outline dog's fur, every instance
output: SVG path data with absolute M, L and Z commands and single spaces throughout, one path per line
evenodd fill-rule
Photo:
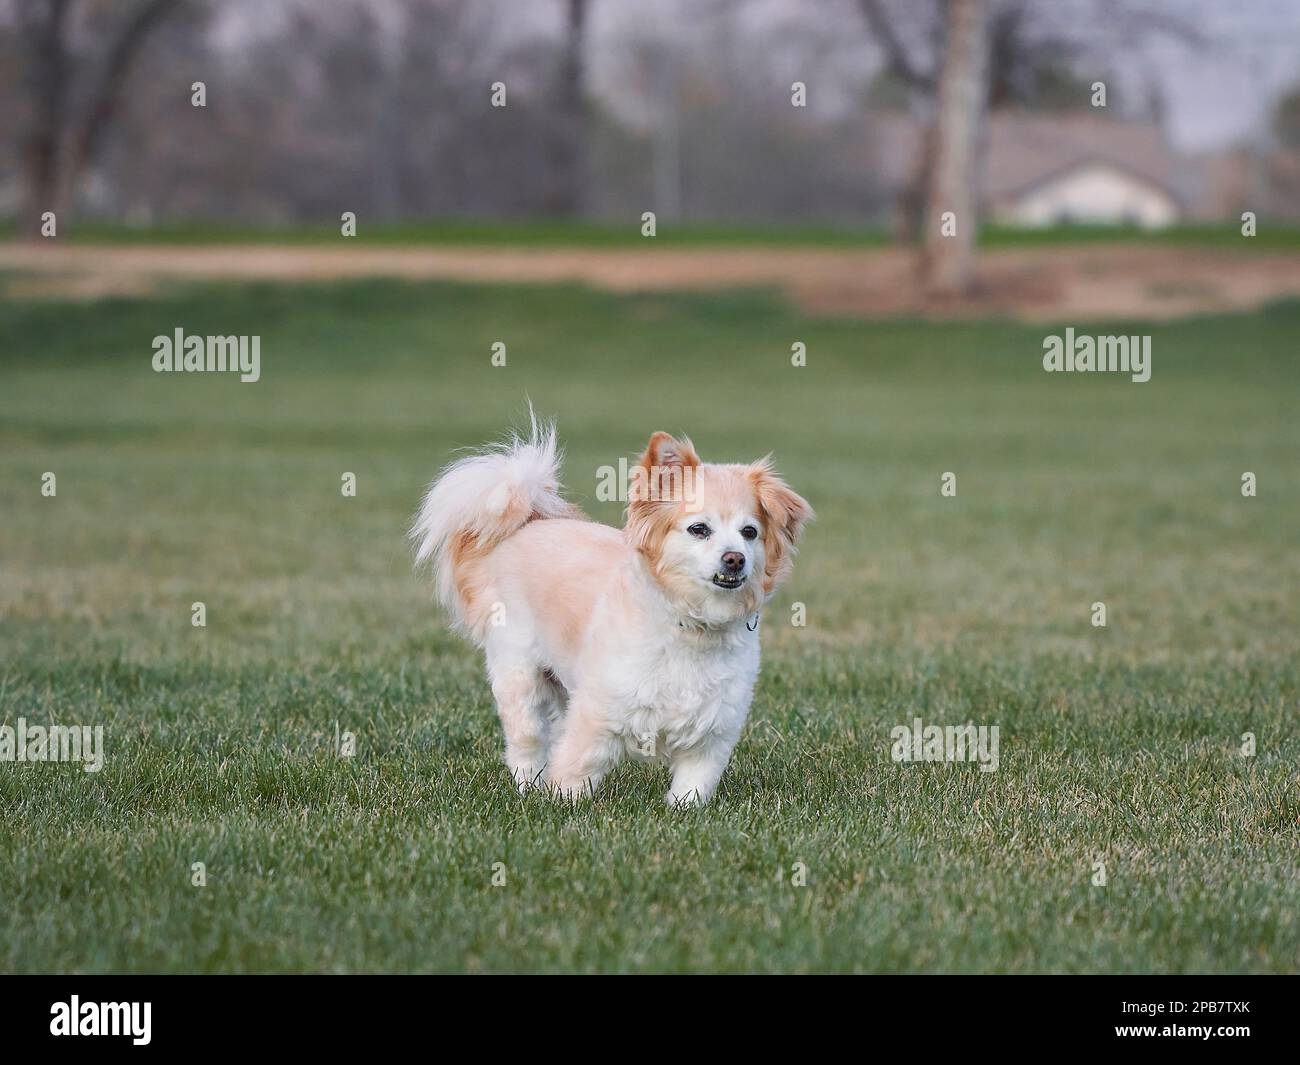
M 418 564 L 432 563 L 439 599 L 460 629 L 482 648 L 505 737 L 505 761 L 521 790 L 540 783 L 568 796 L 593 792 L 623 754 L 670 763 L 669 804 L 705 802 L 713 795 L 746 719 L 759 666 L 758 612 L 791 567 L 796 542 L 814 511 L 774 471 L 770 457 L 748 465 L 703 464 L 689 441 L 656 431 L 634 471 L 624 530 L 593 522 L 560 496 L 555 429 L 533 421 L 531 433 L 448 465 L 427 491 L 411 532 Z

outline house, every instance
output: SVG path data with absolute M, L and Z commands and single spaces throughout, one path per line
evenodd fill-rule
M 1166 187 L 1131 169 L 1102 158 L 1074 161 L 1060 169 L 1003 192 L 986 203 L 988 215 L 992 221 L 1027 227 L 1039 227 L 1058 224 L 1135 225 L 1144 228 L 1160 228 L 1176 222 L 1182 213 L 1179 202 Z
M 1158 125 L 1126 121 L 1090 112 L 1042 113 L 999 111 L 989 117 L 980 144 L 980 199 L 983 216 L 994 221 L 1021 226 L 1043 226 L 1066 223 L 1132 225 L 1154 228 L 1220 211 L 1207 211 L 1207 167 L 1170 149 Z M 868 161 L 878 179 L 893 190 L 900 204 L 915 196 L 922 129 L 913 119 L 897 114 L 877 113 L 868 120 L 866 137 L 870 153 Z
M 1001 223 L 1033 227 L 1067 223 L 1136 225 L 1154 229 L 1177 222 L 1186 212 L 1185 195 L 1192 190 L 1178 187 L 1191 176 L 1155 125 L 1116 120 L 1087 113 L 1032 115 L 1012 113 L 994 115 L 989 122 L 984 150 L 985 162 L 981 194 L 987 217 Z

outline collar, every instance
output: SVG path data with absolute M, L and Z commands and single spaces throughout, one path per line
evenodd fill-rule
M 759 624 L 761 612 L 757 611 L 745 622 L 747 630 L 752 632 L 756 630 Z M 679 619 L 677 624 L 679 628 L 685 629 L 690 628 L 703 629 L 711 627 L 706 625 L 688 625 L 686 621 Z

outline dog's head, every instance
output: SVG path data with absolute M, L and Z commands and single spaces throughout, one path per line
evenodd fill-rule
M 702 463 L 690 442 L 656 431 L 632 472 L 627 515 L 627 534 L 671 602 L 693 618 L 709 624 L 723 624 L 754 613 L 792 568 L 794 549 L 805 524 L 815 516 L 811 506 L 775 472 L 770 456 L 748 465 Z

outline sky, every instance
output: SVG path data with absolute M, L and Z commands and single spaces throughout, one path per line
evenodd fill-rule
M 1300 0 L 1028 0 L 1038 17 L 1068 27 L 1073 36 L 1092 45 L 1093 56 L 1078 73 L 1091 82 L 1090 61 L 1100 73 L 1108 68 L 1121 100 L 1146 102 L 1154 85 L 1162 100 L 1169 140 L 1183 152 L 1213 151 L 1258 142 L 1281 92 L 1300 85 Z M 631 68 L 629 46 L 636 40 L 655 39 L 706 67 L 716 54 L 719 77 L 756 67 L 746 57 L 760 55 L 776 79 L 805 81 L 809 87 L 809 107 L 829 118 L 850 117 L 882 61 L 855 0 L 592 0 L 587 51 L 591 91 L 627 121 L 640 124 L 648 119 L 643 80 Z M 487 21 L 505 46 L 536 37 L 559 37 L 564 27 L 565 0 L 472 0 L 493 15 Z M 214 28 L 215 40 L 228 51 L 237 51 L 250 34 L 273 31 L 279 22 L 275 9 L 298 4 L 310 9 L 318 0 L 227 0 Z M 1202 41 L 1193 45 L 1153 32 L 1138 42 L 1126 39 L 1120 28 L 1136 15 L 1149 21 L 1176 20 L 1195 29 Z M 362 4 L 378 12 L 384 25 L 400 36 L 401 10 L 406 0 L 329 0 Z M 882 0 L 899 12 L 933 0 Z

